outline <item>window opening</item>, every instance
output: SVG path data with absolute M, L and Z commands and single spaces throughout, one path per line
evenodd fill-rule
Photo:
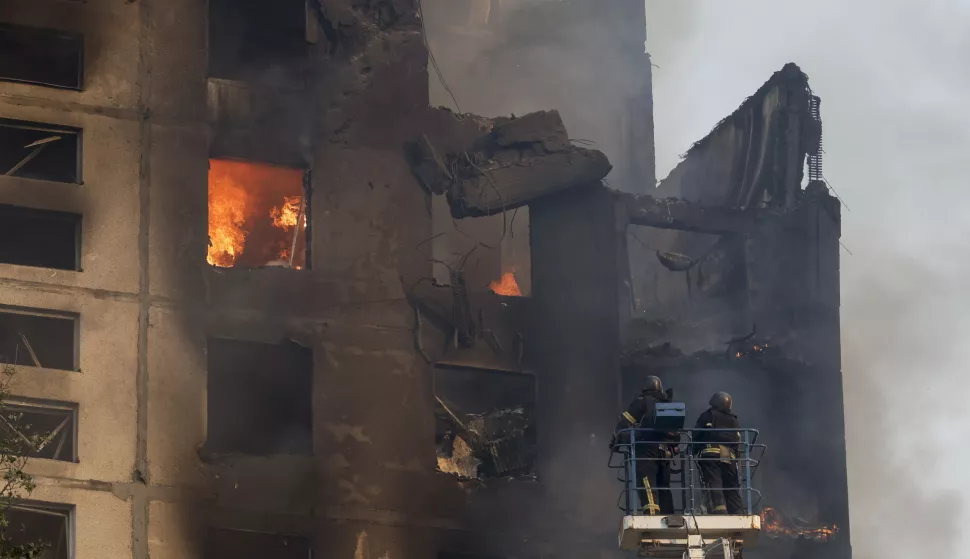
M 306 41 L 306 9 L 305 0 L 277 0 L 270 2 L 263 0 L 209 0 L 209 77 L 252 82 L 282 82 L 302 85 L 304 60 L 307 52 Z
M 464 261 L 463 269 L 466 280 L 473 290 L 483 291 L 487 289 L 501 296 L 529 296 L 531 292 L 531 269 L 530 220 L 528 207 L 522 207 L 500 214 L 484 217 L 453 219 L 445 196 L 432 197 L 433 237 L 430 243 L 435 282 L 441 285 L 450 285 L 449 270 Z
M 18 501 L 11 504 L 4 512 L 8 525 L 2 529 L 8 548 L 40 543 L 45 549 L 38 559 L 74 559 L 74 505 L 31 501 Z
M 494 370 L 438 365 L 435 369 L 434 379 L 437 460 L 438 470 L 465 479 L 507 477 L 535 479 L 536 439 L 536 383 L 534 375 Z
M 0 307 L 0 363 L 67 370 L 77 370 L 78 336 L 78 315 L 45 310 L 14 307 Z
M 0 81 L 20 82 L 51 87 L 80 90 L 83 83 L 83 61 L 84 57 L 83 36 L 67 32 L 5 24 L 0 24 L 0 53 L 5 53 L 0 58 Z
M 216 454 L 238 453 L 252 455 L 295 454 L 312 454 L 312 351 L 291 342 L 272 344 L 217 338 L 209 338 L 207 349 L 208 373 L 207 393 L 208 432 L 206 451 Z
M 304 170 L 259 163 L 211 158 L 209 172 L 209 243 L 206 262 L 216 267 L 246 267 L 250 268 L 270 266 L 303 269 L 307 267 L 309 188 L 309 173 Z
M 0 428 L 7 444 L 13 447 L 15 455 L 69 462 L 77 462 L 77 408 L 75 404 L 57 402 L 43 403 L 11 400 L 3 404 L 0 414 Z
M 0 175 L 70 183 L 81 183 L 80 155 L 81 145 L 81 129 L 28 121 L 0 118 Z

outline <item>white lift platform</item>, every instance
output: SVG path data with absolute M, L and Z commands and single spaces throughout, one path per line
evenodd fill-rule
M 637 552 L 639 556 L 669 559 L 695 559 L 705 558 L 740 559 L 741 550 L 754 545 L 761 530 L 761 516 L 709 515 L 638 515 L 623 517 L 619 533 L 619 547 L 624 550 Z

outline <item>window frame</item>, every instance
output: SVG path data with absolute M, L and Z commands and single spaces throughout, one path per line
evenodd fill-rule
M 32 499 L 16 499 L 10 503 L 9 507 L 23 510 L 29 507 L 44 509 L 48 511 L 62 512 L 67 521 L 65 529 L 67 531 L 66 535 L 67 545 L 67 559 L 74 559 L 76 556 L 76 505 L 69 503 L 51 502 Z
M 71 420 L 72 427 L 70 437 L 72 444 L 72 450 L 69 461 L 55 458 L 46 458 L 32 455 L 25 457 L 31 460 L 43 460 L 55 462 L 72 463 L 76 464 L 80 462 L 79 457 L 79 404 L 74 402 L 31 398 L 16 396 L 10 396 L 3 403 L 4 411 L 18 413 L 17 410 L 55 410 L 61 412 L 67 412 Z M 0 421 L 6 423 L 4 419 L 0 418 Z
M 47 179 L 36 179 L 28 177 L 23 177 L 11 176 L 9 177 L 24 180 L 39 180 L 61 184 L 72 184 L 83 185 L 83 128 L 49 123 L 16 119 L 4 117 L 0 117 L 0 128 L 7 128 L 31 130 L 60 134 L 71 134 L 76 136 L 76 143 L 75 180 L 72 182 Z
M 531 428 L 534 439 L 532 443 L 535 449 L 535 456 L 531 468 L 532 480 L 525 476 L 515 476 L 510 479 L 517 483 L 524 483 L 535 484 L 541 482 L 541 473 L 539 469 L 541 450 L 539 430 L 540 398 L 540 387 L 539 376 L 532 369 L 521 369 L 503 368 L 479 364 L 445 360 L 440 360 L 431 364 L 432 382 L 432 409 L 436 404 L 438 398 L 437 381 L 439 374 L 448 374 L 449 369 L 458 371 L 500 375 L 510 377 L 527 378 L 531 380 L 533 397 L 531 404 L 532 409 Z M 432 438 L 432 447 L 437 451 L 437 446 L 434 441 L 436 434 Z
M 71 320 L 73 324 L 73 369 L 58 369 L 47 367 L 40 367 L 44 369 L 75 372 L 81 372 L 80 365 L 80 314 L 75 312 L 54 310 L 20 306 L 6 305 L 0 304 L 0 315 L 6 314 L 25 315 L 56 319 Z M 33 365 L 20 365 L 12 363 L 0 363 L 0 365 L 9 365 L 17 367 L 25 367 L 38 368 Z
M 68 37 L 72 40 L 77 40 L 79 44 L 77 54 L 78 58 L 77 63 L 78 69 L 76 86 L 72 86 L 8 77 L 0 74 L 0 82 L 11 83 L 17 83 L 70 91 L 83 91 L 85 79 L 85 42 L 83 34 L 62 30 L 21 25 L 4 22 L 0 22 L 0 33 L 7 30 L 31 33 L 39 39 L 49 39 L 53 37 Z
M 313 392 L 316 382 L 315 373 L 317 362 L 316 350 L 311 346 L 306 346 L 287 339 L 275 342 L 257 339 L 250 339 L 214 334 L 207 334 L 206 340 L 206 438 L 200 450 L 200 456 L 207 462 L 218 461 L 221 457 L 234 456 L 253 458 L 292 457 L 300 459 L 312 458 L 317 455 L 317 451 L 314 439 L 315 434 Z M 215 423 L 209 415 L 214 407 L 211 402 L 212 394 L 212 374 L 210 368 L 210 348 L 213 341 L 220 343 L 272 346 L 284 347 L 290 343 L 308 352 L 309 362 L 309 369 L 307 373 L 309 377 L 308 402 L 309 419 L 307 426 L 308 447 L 305 452 L 300 451 L 280 452 L 252 452 L 235 448 L 224 448 L 223 445 L 212 442 L 211 436 L 213 423 Z
M 302 171 L 301 195 L 303 200 L 303 215 L 306 225 L 303 232 L 304 242 L 304 266 L 300 268 L 285 266 L 273 267 L 299 273 L 312 271 L 312 236 L 313 218 L 312 214 L 313 184 L 312 169 L 306 166 L 298 166 L 294 164 L 285 164 L 259 159 L 240 157 L 227 154 L 223 155 L 213 155 L 210 149 L 209 162 L 215 161 L 232 162 L 261 166 L 276 167 Z M 234 273 L 230 270 L 242 270 L 248 274 L 268 267 L 262 266 L 253 267 L 238 265 L 223 267 L 211 264 L 206 259 L 204 263 L 209 270 L 217 270 L 224 273 Z M 209 219 L 207 213 L 206 224 L 207 239 L 210 239 Z M 207 211 L 211 202 L 209 197 L 210 193 L 207 178 Z M 214 152 L 220 154 L 221 150 Z

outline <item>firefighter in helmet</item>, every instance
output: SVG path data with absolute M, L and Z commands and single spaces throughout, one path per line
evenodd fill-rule
M 630 444 L 629 434 L 617 435 L 623 430 L 632 428 L 644 430 L 635 432 L 633 475 L 643 513 L 650 515 L 667 514 L 673 513 L 673 497 L 670 489 L 657 489 L 670 487 L 670 471 L 672 452 L 671 447 L 679 443 L 679 435 L 675 434 L 649 431 L 654 425 L 655 404 L 668 401 L 661 380 L 655 375 L 646 376 L 643 390 L 631 403 L 621 415 L 615 428 L 611 448 L 616 449 L 617 445 Z
M 741 497 L 737 459 L 740 445 L 740 424 L 737 416 L 732 413 L 732 397 L 724 392 L 717 392 L 711 397 L 709 409 L 700 415 L 695 426 L 694 443 L 703 443 L 695 446 L 694 451 L 703 480 L 708 489 L 709 507 L 714 514 L 724 514 L 739 515 L 745 513 Z M 728 429 L 728 431 L 704 431 L 710 429 Z

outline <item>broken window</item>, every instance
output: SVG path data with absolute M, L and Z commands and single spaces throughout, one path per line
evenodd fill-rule
M 206 538 L 204 558 L 209 559 L 223 559 L 227 558 L 238 559 L 310 559 L 312 555 L 310 539 L 305 537 L 265 533 L 253 531 L 222 529 L 209 529 Z
M 0 50 L 3 54 L 0 58 L 0 80 L 27 83 L 60 88 L 81 90 L 83 82 L 83 36 L 59 31 L 4 24 L 0 24 Z
M 252 82 L 263 82 L 293 84 L 302 84 L 304 61 L 306 53 L 306 0 L 209 0 L 209 77 Z
M 209 264 L 220 267 L 255 267 L 274 266 L 298 269 L 308 268 L 309 206 L 308 173 L 303 170 L 258 163 L 216 159 L 211 159 L 209 171 L 209 242 L 207 260 Z
M 81 183 L 80 155 L 81 143 L 81 129 L 34 122 L 0 118 L 0 173 L 11 176 L 60 182 Z
M 0 307 L 0 363 L 77 371 L 78 336 L 77 329 L 78 315 L 53 311 L 15 307 Z
M 311 350 L 288 341 L 282 344 L 273 344 L 216 338 L 209 338 L 207 349 L 208 375 L 208 434 L 206 450 L 215 454 L 236 453 L 255 455 L 288 454 L 312 454 L 311 426 L 312 410 L 311 396 L 313 359 Z
M 482 291 L 486 289 L 503 296 L 528 296 L 531 292 L 531 248 L 529 234 L 529 207 L 521 207 L 496 215 L 455 220 L 451 216 L 447 201 L 444 196 L 436 196 L 432 198 L 433 236 L 431 243 L 435 282 L 440 285 L 451 285 L 449 269 L 462 268 L 467 283 L 473 291 Z
M 5 551 L 11 548 L 40 543 L 45 549 L 38 559 L 70 559 L 74 557 L 73 545 L 74 505 L 32 501 L 16 501 L 3 511 L 8 526 L 2 528 L 6 541 Z
M 436 366 L 434 376 L 437 461 L 439 471 L 452 474 L 462 478 L 479 478 L 512 477 L 535 478 L 536 440 L 535 410 L 536 402 L 536 378 L 530 374 L 452 366 Z
M 69 403 L 12 400 L 4 403 L 0 417 L 0 430 L 8 444 L 21 451 L 17 454 L 31 457 L 70 462 L 77 462 L 77 405 Z

